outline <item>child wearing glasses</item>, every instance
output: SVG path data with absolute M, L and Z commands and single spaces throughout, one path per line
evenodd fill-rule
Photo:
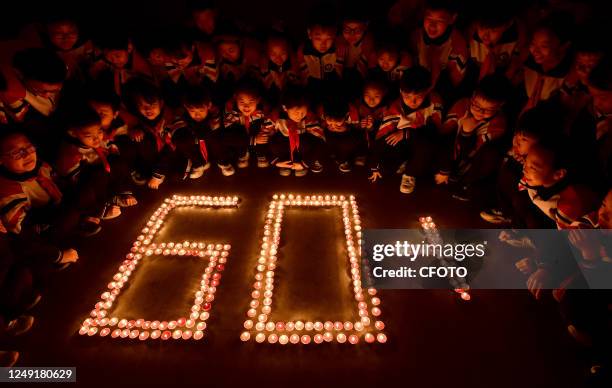
M 464 201 L 470 200 L 471 186 L 494 173 L 498 167 L 502 157 L 497 145 L 498 141 L 506 131 L 506 119 L 501 109 L 507 98 L 511 87 L 508 80 L 502 75 L 491 75 L 483 78 L 471 98 L 460 99 L 450 110 L 443 125 L 443 132 L 454 138 L 443 151 L 439 160 L 441 167 L 435 178 L 436 184 L 445 184 L 452 183 L 457 185 L 453 198 Z
M 1 222 L 9 233 L 16 251 L 27 261 L 31 261 L 34 266 L 55 266 L 62 267 L 78 260 L 78 254 L 76 250 L 66 247 L 62 248 L 58 247 L 70 226 L 70 219 L 73 212 L 67 207 L 59 208 L 62 198 L 62 193 L 52 179 L 53 171 L 48 164 L 38 159 L 36 148 L 24 134 L 10 130 L 3 133 L 0 139 L 0 194 Z

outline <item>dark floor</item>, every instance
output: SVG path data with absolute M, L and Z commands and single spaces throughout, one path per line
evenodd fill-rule
M 311 385 L 328 386 L 334 383 L 357 386 L 382 382 L 391 385 L 419 387 L 581 387 L 582 365 L 579 352 L 567 335 L 553 304 L 534 301 L 526 291 L 474 291 L 470 303 L 462 302 L 451 291 L 381 291 L 383 315 L 389 340 L 386 344 L 367 345 L 329 344 L 301 346 L 288 346 L 242 343 L 239 338 L 248 305 L 265 211 L 272 194 L 279 192 L 356 194 L 365 228 L 417 228 L 419 215 L 432 215 L 441 227 L 486 227 L 478 217 L 477 206 L 454 202 L 444 190 L 422 182 L 413 195 L 407 196 L 398 192 L 399 177 L 391 177 L 381 184 L 371 185 L 362 171 L 346 176 L 328 171 L 319 176 L 282 178 L 271 171 L 258 171 L 253 167 L 229 178 L 222 178 L 216 168 L 194 184 L 167 183 L 157 192 L 141 191 L 139 206 L 125 211 L 123 217 L 106 222 L 103 232 L 82 244 L 80 262 L 57 276 L 35 312 L 37 320 L 32 332 L 10 345 L 23 352 L 18 366 L 76 366 L 79 384 L 86 387 L 131 384 L 210 385 Z M 77 332 L 81 323 L 98 299 L 147 218 L 163 198 L 175 193 L 225 194 L 238 195 L 243 200 L 238 209 L 215 214 L 204 211 L 200 217 L 193 217 L 193 213 L 179 214 L 164 233 L 164 240 L 224 240 L 233 246 L 206 330 L 207 337 L 201 341 L 140 341 L 78 336 Z M 333 227 L 312 230 L 313 222 L 305 222 L 302 232 L 294 214 L 285 231 L 292 237 L 305 239 L 294 244 L 299 249 L 317 246 Z M 303 287 L 306 302 L 321 272 L 313 271 L 313 278 L 292 274 L 286 276 L 291 282 L 290 298 Z M 143 310 L 159 301 L 154 291 L 134 293 Z M 304 252 L 303 260 L 313 260 L 312 252 Z M 279 271 L 290 272 L 281 263 Z M 320 299 L 328 312 L 330 306 Z M 168 291 L 176 284 L 167 284 Z

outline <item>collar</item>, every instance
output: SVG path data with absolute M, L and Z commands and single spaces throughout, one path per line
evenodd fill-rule
M 536 196 L 545 201 L 549 200 L 551 198 L 555 195 L 559 193 L 566 188 L 569 184 L 569 179 L 566 178 L 562 180 L 549 187 L 539 186 L 530 186 L 524 182 L 523 185 L 529 189 L 535 190 Z
M 445 43 L 449 40 L 451 35 L 453 31 L 453 27 L 452 25 L 447 28 L 447 30 L 440 37 L 433 39 L 429 37 L 426 33 L 424 29 L 422 29 L 422 36 L 423 40 L 426 45 L 432 45 L 439 46 Z
M 23 173 L 14 173 L 6 169 L 4 166 L 0 165 L 0 175 L 10 180 L 22 182 L 26 181 L 37 176 L 39 173 L 40 168 L 42 164 L 42 161 L 38 160 L 35 168 L 31 171 Z

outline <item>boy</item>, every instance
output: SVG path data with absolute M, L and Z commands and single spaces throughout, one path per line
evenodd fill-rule
M 162 83 L 162 87 L 166 93 L 166 102 L 172 106 L 178 106 L 180 103 L 180 95 L 188 85 L 201 85 L 205 83 L 212 84 L 217 79 L 215 54 L 211 46 L 197 45 L 184 33 L 180 31 L 173 34 L 168 41 L 164 48 L 164 56 L 166 60 L 165 67 L 166 76 Z
M 363 156 L 365 153 L 366 143 L 365 132 L 359 130 L 359 117 L 356 107 L 349 105 L 342 95 L 337 95 L 333 96 L 329 96 L 323 104 L 320 116 L 324 124 L 326 141 L 330 154 L 334 156 L 340 172 L 347 173 L 352 170 L 352 164 L 358 156 Z
M 402 176 L 400 187 L 400 192 L 407 194 L 414 192 L 416 182 L 416 178 L 427 174 L 432 161 L 432 141 L 437 135 L 441 126 L 442 114 L 442 106 L 440 98 L 436 94 L 431 92 L 432 84 L 431 72 L 420 66 L 415 66 L 405 71 L 400 82 L 400 89 L 401 97 L 392 103 L 386 111 L 382 122 L 376 134 L 370 153 L 370 181 L 374 182 L 382 176 L 381 172 L 382 164 L 389 164 L 391 171 L 397 170 Z
M 398 89 L 400 80 L 404 71 L 412 66 L 412 60 L 408 54 L 400 49 L 398 44 L 388 40 L 386 40 L 377 44 L 377 48 L 375 54 L 371 59 L 369 72 L 372 76 L 384 79 L 388 82 L 391 89 Z
M 59 211 L 57 207 L 62 200 L 62 193 L 53 180 L 51 167 L 37 158 L 36 148 L 23 133 L 12 131 L 5 131 L 0 137 L 0 206 L 3 210 L 1 216 L 1 223 L 6 230 L 15 236 L 15 244 L 23 256 L 41 263 L 54 263 L 61 266 L 77 261 L 78 257 L 77 251 L 73 249 L 61 249 L 55 244 L 67 236 L 70 231 L 71 224 L 72 208 L 66 207 Z M 40 229 L 37 224 L 49 224 L 53 224 L 49 236 L 42 237 L 36 230 Z
M 129 171 L 125 162 L 119 158 L 117 147 L 104 140 L 104 132 L 101 127 L 101 119 L 94 110 L 84 107 L 76 111 L 70 119 L 67 136 L 60 149 L 57 161 L 58 174 L 63 180 L 67 189 L 71 191 L 78 206 L 86 215 L 82 221 L 83 233 L 89 235 L 97 233 L 100 229 L 100 219 L 110 219 L 121 215 L 121 207 L 134 206 L 138 202 L 126 188 L 129 177 Z
M 41 48 L 21 50 L 14 55 L 12 68 L 1 70 L 7 84 L 6 89 L 0 95 L 0 99 L 3 112 L 11 121 L 22 122 L 27 121 L 28 117 L 39 115 L 47 118 L 55 111 L 62 88 L 67 76 L 66 65 L 56 53 L 50 50 Z
M 191 87 L 183 94 L 182 103 L 184 110 L 183 114 L 174 121 L 172 125 L 173 131 L 173 142 L 185 148 L 196 143 L 199 152 L 193 152 L 190 160 L 191 168 L 189 178 L 196 179 L 203 175 L 206 170 L 210 167 L 210 161 L 218 158 L 222 151 L 220 143 L 219 134 L 220 121 L 218 109 L 212 105 L 211 99 L 209 93 L 203 87 Z
M 517 23 L 509 6 L 499 10 L 500 4 L 489 5 L 478 14 L 473 26 L 468 34 L 469 53 L 471 61 L 475 68 L 476 80 L 480 82 L 486 75 L 497 74 L 504 74 L 510 80 L 514 80 L 527 56 L 527 40 L 526 31 Z
M 193 36 L 196 41 L 201 42 L 210 42 L 215 32 L 217 19 L 217 10 L 213 1 L 211 0 L 191 0 L 188 4 L 189 12 L 190 10 L 193 26 Z
M 346 13 L 342 20 L 341 35 L 338 39 L 338 47 L 345 47 L 346 55 L 344 65 L 345 75 L 352 72 L 352 79 L 365 77 L 370 59 L 373 55 L 374 47 L 374 42 L 372 36 L 368 32 L 368 21 L 363 10 L 353 10 L 353 12 Z
M 298 83 L 297 59 L 291 49 L 290 44 L 287 38 L 281 35 L 275 34 L 268 37 L 265 47 L 267 55 L 262 59 L 261 70 L 261 76 L 266 90 L 268 102 L 275 107 L 279 101 L 280 96 L 288 84 L 294 84 Z
M 132 78 L 137 76 L 153 78 L 153 74 L 148 64 L 145 59 L 141 57 L 139 53 L 134 50 L 129 38 L 125 33 L 108 31 L 95 42 L 99 50 L 98 59 L 94 62 L 89 70 L 90 75 L 94 80 L 106 83 L 110 87 L 119 95 L 121 96 L 125 84 Z
M 359 126 L 363 131 L 368 144 L 374 141 L 374 137 L 383 119 L 386 107 L 388 87 L 386 82 L 375 77 L 370 77 L 365 80 L 363 90 L 362 96 L 356 104 L 357 111 L 359 119 Z
M 444 124 L 443 132 L 454 137 L 452 149 L 445 152 L 440 162 L 442 166 L 435 178 L 437 184 L 445 184 L 450 181 L 459 183 L 459 191 L 453 194 L 454 199 L 469 201 L 471 186 L 491 175 L 497 168 L 502 157 L 495 142 L 504 135 L 507 126 L 505 117 L 501 110 L 507 98 L 511 87 L 508 80 L 503 75 L 491 75 L 484 78 L 479 84 L 471 98 L 466 98 L 459 101 L 451 108 Z
M 512 146 L 508 151 L 497 174 L 496 199 L 494 207 L 487 210 L 483 210 L 480 214 L 481 218 L 490 223 L 497 224 L 508 224 L 512 221 L 514 201 L 519 200 L 518 184 L 522 176 L 522 171 L 524 162 L 531 147 L 542 139 L 546 125 L 550 123 L 549 111 L 540 106 L 526 113 L 519 122 L 512 139 Z
M 300 73 L 303 80 L 311 91 L 320 93 L 329 81 L 337 81 L 341 80 L 344 70 L 344 63 L 346 56 L 346 48 L 339 47 L 335 44 L 336 30 L 335 21 L 323 10 L 313 12 L 317 15 L 309 21 L 307 32 L 308 40 L 300 46 L 297 52 Z
M 424 19 L 422 27 L 416 31 L 413 37 L 413 49 L 416 54 L 416 63 L 428 69 L 432 75 L 432 83 L 437 91 L 444 97 L 457 92 L 450 93 L 460 85 L 464 78 L 465 74 L 468 55 L 467 44 L 460 32 L 454 27 L 457 17 L 457 12 L 452 0 L 428 0 L 425 5 Z
M 557 16 L 546 19 L 539 25 L 533 34 L 529 48 L 530 55 L 524 65 L 524 89 L 527 97 L 527 101 L 523 108 L 522 112 L 532 109 L 540 102 L 548 99 L 561 88 L 571 67 L 571 57 L 568 52 L 571 43 L 569 39 L 570 23 L 566 20 Z
M 322 173 L 323 167 L 320 162 L 325 145 L 324 133 L 316 116 L 310 112 L 305 90 L 297 87 L 292 87 L 285 92 L 282 99 L 282 112 L 278 113 L 273 117 L 274 127 L 273 134 L 269 135 L 270 152 L 274 157 L 273 164 L 280 168 L 279 172 L 281 176 L 289 176 L 294 169 L 296 178 L 306 175 L 308 167 L 314 173 Z
M 225 176 L 233 175 L 234 171 L 231 162 L 233 156 L 238 156 L 237 167 L 242 168 L 248 167 L 250 153 L 249 148 L 254 146 L 257 159 L 257 166 L 261 168 L 268 167 L 269 163 L 266 154 L 266 145 L 268 136 L 274 124 L 264 113 L 261 106 L 261 97 L 258 83 L 251 80 L 243 80 L 237 87 L 234 93 L 234 97 L 226 106 L 223 123 L 224 127 L 220 134 L 222 139 L 223 149 L 219 164 L 220 169 Z

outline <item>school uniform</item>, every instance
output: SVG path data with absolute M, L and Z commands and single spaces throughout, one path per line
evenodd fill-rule
M 316 115 L 310 112 L 306 116 L 301 122 L 297 123 L 288 118 L 285 112 L 274 112 L 271 118 L 274 124 L 269 140 L 270 151 L 273 157 L 278 161 L 285 161 L 290 160 L 297 163 L 304 161 L 307 165 L 315 161 L 320 161 L 323 157 L 325 145 L 325 134 Z

